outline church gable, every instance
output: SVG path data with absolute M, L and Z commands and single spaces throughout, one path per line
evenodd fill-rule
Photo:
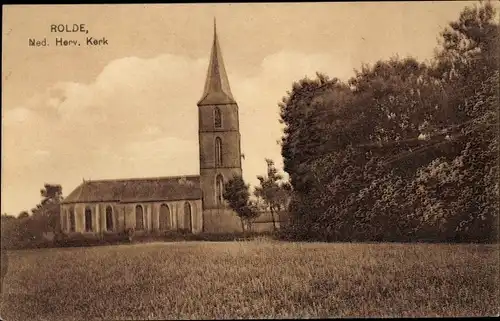
M 102 180 L 94 181 L 85 181 L 64 199 L 63 203 L 114 202 L 129 203 L 138 202 L 165 201 L 201 199 L 201 194 L 199 176 L 183 176 L 181 177 L 166 177 L 135 179 Z

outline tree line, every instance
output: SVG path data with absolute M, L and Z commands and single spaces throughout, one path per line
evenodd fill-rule
M 32 246 L 46 242 L 43 235 L 48 232 L 58 233 L 60 229 L 59 215 L 60 211 L 60 203 L 63 198 L 61 185 L 55 184 L 45 184 L 43 189 L 40 190 L 41 202 L 34 207 L 31 212 L 23 211 L 16 217 L 12 215 L 4 214 L 1 215 L 1 242 L 2 248 L 20 248 Z
M 456 21 L 451 22 L 440 35 L 440 42 L 433 60 L 429 63 L 420 62 L 413 58 L 394 58 L 363 66 L 347 83 L 318 73 L 316 79 L 303 79 L 295 83 L 280 105 L 285 131 L 282 141 L 282 155 L 284 159 L 284 169 L 290 176 L 294 193 L 290 211 L 294 219 L 287 232 L 294 237 L 330 240 L 403 241 L 421 240 L 488 241 L 496 240 L 498 236 L 498 139 L 499 73 L 498 68 L 499 26 L 495 19 L 496 13 L 490 2 L 463 9 Z
M 275 166 L 274 161 L 270 159 L 265 159 L 267 166 L 267 175 L 257 175 L 260 185 L 256 186 L 252 196 L 249 191 L 250 185 L 245 183 L 241 176 L 232 177 L 225 185 L 223 196 L 229 206 L 240 217 L 242 232 L 252 231 L 252 227 L 255 220 L 264 212 L 269 212 L 271 217 L 273 231 L 277 231 L 277 219 L 281 217 L 279 214 L 286 209 L 291 197 L 291 186 L 289 182 L 285 181 L 283 175 L 279 173 Z
M 286 237 L 301 240 L 350 241 L 493 241 L 498 239 L 498 132 L 499 80 L 498 59 L 500 27 L 495 20 L 496 13 L 490 2 L 482 2 L 466 9 L 439 34 L 439 42 L 433 60 L 425 64 L 412 57 L 394 57 L 361 67 L 347 83 L 318 72 L 315 79 L 305 78 L 295 83 L 279 105 L 281 121 L 285 126 L 281 144 L 285 171 L 289 174 L 292 199 L 288 208 L 292 220 L 283 231 Z M 230 182 L 226 199 L 231 200 L 235 190 L 243 190 L 239 204 L 231 204 L 243 217 L 252 215 L 244 191 L 244 182 L 239 178 Z

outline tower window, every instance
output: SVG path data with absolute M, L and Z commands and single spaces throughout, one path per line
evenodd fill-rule
M 215 128 L 221 128 L 222 126 L 222 118 L 220 109 L 217 107 L 215 107 L 214 112 L 214 124 Z
M 222 204 L 224 200 L 223 196 L 224 190 L 224 184 L 222 175 L 219 174 L 216 179 L 216 200 L 217 204 Z
M 216 137 L 215 142 L 215 160 L 216 166 L 222 166 L 222 142 L 220 138 L 218 137 Z

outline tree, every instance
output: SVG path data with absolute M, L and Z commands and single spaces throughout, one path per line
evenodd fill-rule
M 497 12 L 490 1 L 479 1 L 479 6 L 466 7 L 460 14 L 457 20 L 450 23 L 441 33 L 440 46 L 436 53 L 436 70 L 441 77 L 448 80 L 460 80 L 468 75 L 467 74 L 477 68 L 475 77 L 486 79 L 491 73 L 498 69 L 498 48 L 499 26 L 495 20 Z
M 244 179 L 240 176 L 235 176 L 229 180 L 225 186 L 225 189 L 223 195 L 224 199 L 228 202 L 230 207 L 234 210 L 239 217 L 241 221 L 242 232 L 245 232 L 245 222 L 251 226 L 251 222 L 258 214 L 254 206 L 250 201 L 249 186 L 245 184 Z
M 447 114 L 450 122 L 462 123 L 468 119 L 466 103 L 469 97 L 473 97 L 480 86 L 498 70 L 499 44 L 500 27 L 495 20 L 497 13 L 490 1 L 480 1 L 479 6 L 467 7 L 461 12 L 457 20 L 450 23 L 441 34 L 440 46 L 437 50 L 433 68 L 435 76 L 442 81 L 443 86 L 449 98 Z
M 8 221 L 15 220 L 16 218 L 15 216 L 5 213 L 4 212 L 1 216 L 2 223 L 4 221 Z
M 54 231 L 58 230 L 60 218 L 60 203 L 63 199 L 62 194 L 62 189 L 61 185 L 55 184 L 45 184 L 43 189 L 40 190 L 40 194 L 42 198 L 41 203 L 36 205 L 36 207 L 32 209 L 33 217 L 33 224 L 35 228 L 44 231 Z
M 441 79 L 449 98 L 447 114 L 449 118 L 453 118 L 459 127 L 457 131 L 460 137 L 460 150 L 452 161 L 441 160 L 438 166 L 441 171 L 448 171 L 437 184 L 443 185 L 439 190 L 439 194 L 454 195 L 447 205 L 451 210 L 445 218 L 446 232 L 457 239 L 482 238 L 493 240 L 498 238 L 498 197 L 498 135 L 499 69 L 498 60 L 500 52 L 499 47 L 500 26 L 496 20 L 497 13 L 490 1 L 482 2 L 478 5 L 465 8 L 460 14 L 457 20 L 452 22 L 442 33 L 441 47 L 437 53 L 434 68 L 437 76 Z M 428 171 L 423 170 L 421 180 L 428 183 Z M 437 193 L 430 185 L 428 192 L 435 197 Z M 453 179 L 451 186 L 443 184 L 451 179 Z
M 62 189 L 60 185 L 46 184 L 40 192 L 42 198 L 41 202 L 32 209 L 32 216 L 26 211 L 21 212 L 17 218 L 6 215 L 2 215 L 2 241 L 8 248 L 21 248 L 27 246 L 36 245 L 38 241 L 43 240 L 43 233 L 49 231 L 57 231 L 60 219 L 60 203 L 62 199 Z
M 25 244 L 33 239 L 34 233 L 32 233 L 32 229 L 30 228 L 30 224 L 32 220 L 32 217 L 21 214 L 17 218 L 11 215 L 2 215 L 1 230 L 1 238 L 2 246 L 8 248 L 16 248 Z
M 498 64 L 500 27 L 494 18 L 496 13 L 490 2 L 481 2 L 478 6 L 465 8 L 460 14 L 441 34 L 440 46 L 431 64 L 424 64 L 411 57 L 402 59 L 396 57 L 376 62 L 373 66 L 365 65 L 346 84 L 319 73 L 315 79 L 305 78 L 295 83 L 279 105 L 281 121 L 285 126 L 282 142 L 284 169 L 290 176 L 293 194 L 290 208 L 293 220 L 291 231 L 302 238 L 308 237 L 341 240 L 353 239 L 366 240 L 431 238 L 436 239 L 444 236 L 449 240 L 495 239 L 498 216 L 498 114 L 499 90 Z M 273 190 L 272 179 L 261 177 L 260 195 Z
M 276 222 L 274 214 L 279 212 L 285 209 L 289 201 L 291 186 L 289 183 L 280 181 L 284 178 L 276 169 L 274 163 L 271 159 L 266 159 L 267 167 L 267 176 L 257 176 L 261 184 L 255 188 L 254 195 L 259 198 L 263 199 L 271 213 L 273 225 L 273 229 L 276 230 Z
M 19 219 L 21 219 L 29 217 L 29 213 L 26 211 L 22 211 L 18 216 Z
M 63 200 L 62 193 L 62 189 L 61 185 L 55 184 L 45 184 L 43 189 L 40 190 L 40 193 L 43 199 L 42 198 L 41 204 L 44 205 L 48 203 L 58 203 Z
M 499 173 L 498 158 L 498 127 L 497 112 L 499 99 L 498 88 L 499 77 L 497 72 L 484 82 L 482 88 L 467 100 L 465 112 L 474 120 L 461 128 L 461 145 L 465 146 L 453 160 L 437 159 L 427 167 L 420 170 L 416 178 L 420 186 L 418 195 L 424 200 L 427 208 L 423 208 L 420 217 L 427 218 L 433 213 L 437 213 L 443 223 L 443 231 L 449 238 L 459 240 L 492 241 L 498 238 L 498 213 L 499 205 L 498 194 L 499 190 L 498 177 Z
M 318 73 L 314 79 L 305 78 L 293 84 L 292 88 L 279 104 L 280 110 L 280 122 L 285 125 L 284 134 L 281 141 L 284 170 L 289 174 L 291 184 L 299 193 L 308 189 L 308 161 L 326 149 L 334 148 L 331 144 L 336 141 L 338 146 L 345 142 L 346 135 L 340 136 L 330 139 L 332 135 L 326 135 L 329 124 L 336 124 L 335 114 L 332 114 L 332 109 L 348 104 L 352 97 L 349 87 L 335 78 L 330 80 L 325 74 Z

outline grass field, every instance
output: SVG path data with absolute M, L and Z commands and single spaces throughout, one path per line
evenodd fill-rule
M 27 250 L 10 252 L 10 268 L 5 280 L 1 314 L 4 320 L 170 319 L 348 317 L 371 316 L 460 316 L 497 315 L 499 311 L 498 291 L 499 279 L 499 245 L 396 244 L 352 244 L 284 243 L 268 241 L 246 242 L 196 242 L 158 243 L 81 248 Z

